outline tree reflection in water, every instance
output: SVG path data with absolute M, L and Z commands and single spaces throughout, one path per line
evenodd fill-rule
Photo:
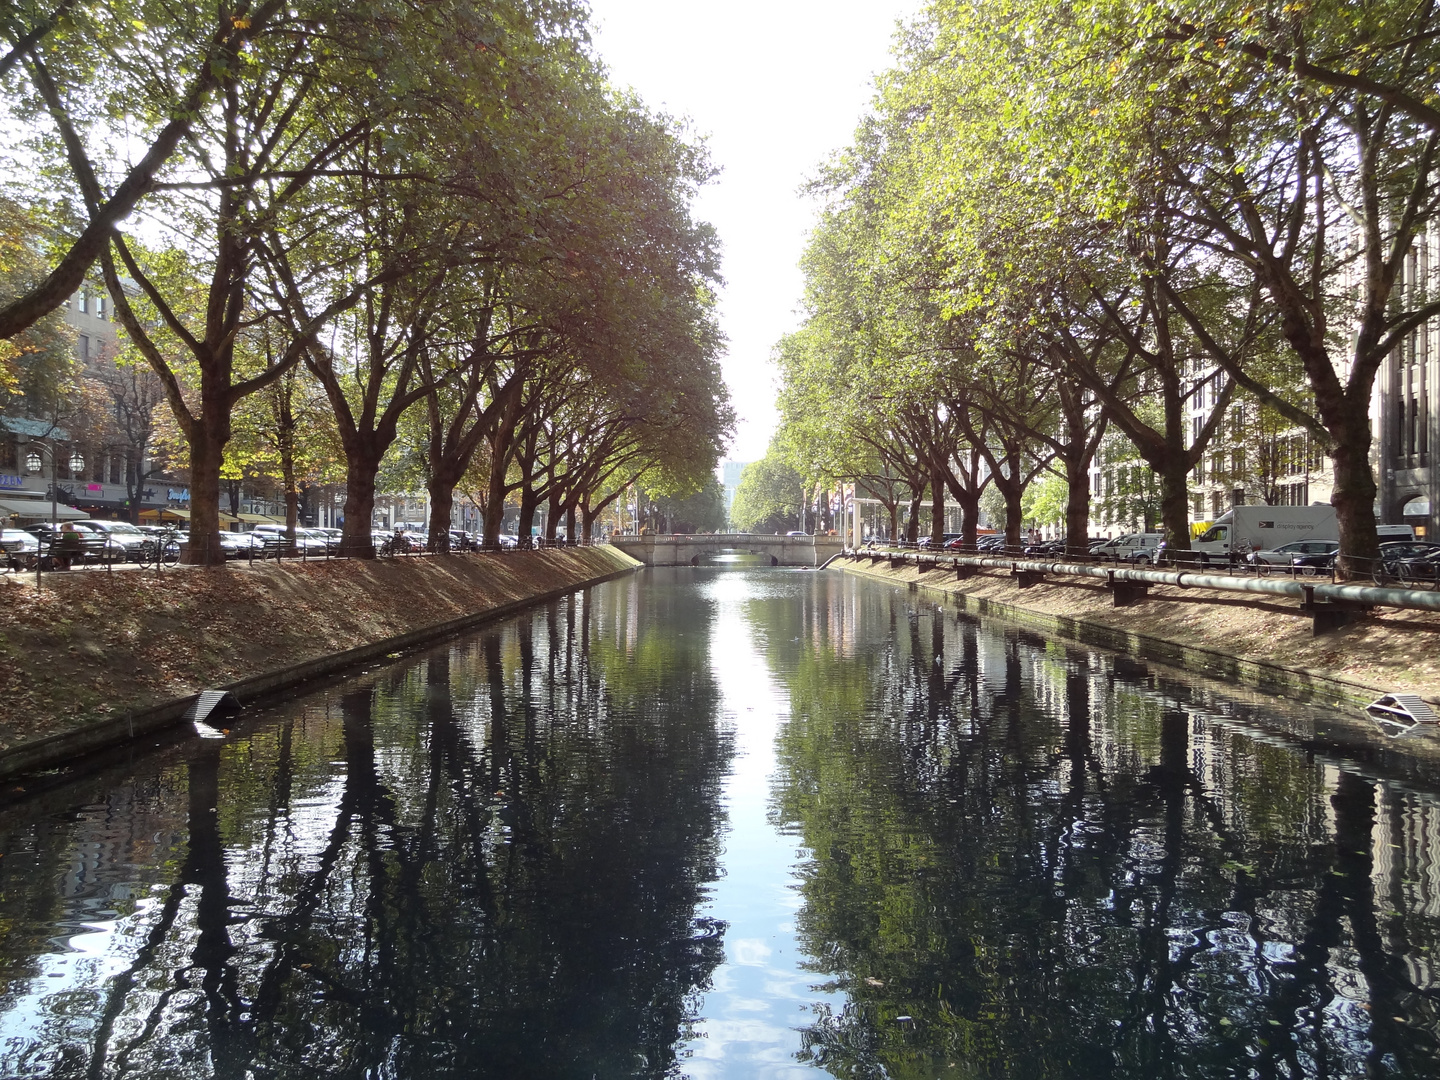
M 806 845 L 797 924 L 812 967 L 849 999 L 840 1012 L 821 1008 L 803 1033 L 802 1059 L 843 1077 L 1432 1077 L 1440 1075 L 1440 998 L 1433 965 L 1440 922 L 1440 807 L 1433 782 L 1391 779 L 1332 748 L 1282 739 L 1253 725 L 1252 718 L 1288 707 L 1175 682 L 1141 665 L 976 622 L 921 596 L 820 576 L 799 604 L 754 604 L 749 612 L 792 703 L 780 740 L 775 819 Z
M 676 1074 L 722 950 L 723 925 L 707 917 L 722 831 L 721 786 L 734 750 L 711 671 L 708 594 L 681 571 L 608 585 L 492 631 L 348 680 L 242 723 L 227 741 L 190 741 L 0 810 L 0 1075 L 72 1077 L 658 1077 Z M 800 1060 L 845 1078 L 1440 1076 L 1435 950 L 1440 923 L 1440 785 L 1375 745 L 1348 749 L 1321 736 L 1322 712 L 1173 678 L 1139 664 L 970 619 L 913 594 L 834 574 L 762 571 L 742 609 L 790 703 L 780 734 L 771 819 L 803 844 L 795 932 L 835 1008 L 817 1007 L 796 1036 Z M 781 843 L 778 864 L 748 879 L 784 894 L 791 847 Z M 791 922 L 788 903 L 752 918 Z M 696 1053 L 694 1069 L 728 1066 Z
M 536 615 L 279 709 L 225 741 L 202 741 L 11 807 L 0 819 L 0 926 L 0 1074 L 103 1077 L 495 1076 L 516 1077 L 667 1076 L 722 952 L 723 925 L 696 916 L 716 869 L 720 785 L 731 754 L 707 665 L 708 612 L 691 597 L 620 587 L 569 598 Z

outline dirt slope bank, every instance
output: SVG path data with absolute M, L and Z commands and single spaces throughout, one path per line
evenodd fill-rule
M 0 578 L 0 752 L 182 696 L 411 633 L 558 590 L 575 588 L 637 565 L 615 548 L 600 547 L 507 554 L 480 554 L 398 559 L 239 564 L 215 569 L 179 567 L 163 572 L 47 574 L 38 592 L 30 575 Z
M 1124 608 L 1114 608 L 1111 594 L 1101 585 L 1075 579 L 1050 578 L 1022 590 L 1005 571 L 987 570 L 966 581 L 957 581 L 953 569 L 920 570 L 913 565 L 893 568 L 886 562 L 847 558 L 835 562 L 835 568 L 905 584 L 913 583 L 957 594 L 981 609 L 988 603 L 1019 609 L 1058 624 L 1061 633 L 1107 647 L 1118 648 L 1271 689 L 1306 687 L 1319 690 L 1318 681 L 1335 680 L 1340 686 L 1326 688 L 1356 700 L 1398 690 L 1416 693 L 1440 703 L 1440 613 L 1379 609 L 1354 624 L 1314 637 L 1311 619 L 1299 612 L 1297 602 L 1190 588 L 1153 586 L 1149 598 Z M 1177 647 L 1169 657 L 1155 643 L 1172 643 Z M 1183 649 L 1196 653 L 1187 664 Z M 1104 633 L 1086 635 L 1086 628 L 1096 628 Z

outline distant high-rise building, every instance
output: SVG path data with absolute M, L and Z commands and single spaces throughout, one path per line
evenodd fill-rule
M 728 461 L 721 464 L 722 478 L 722 483 L 724 491 L 725 508 L 728 515 L 732 507 L 736 492 L 743 471 L 751 462 L 734 462 Z

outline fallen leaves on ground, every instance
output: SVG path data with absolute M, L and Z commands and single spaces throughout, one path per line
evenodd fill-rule
M 470 555 L 367 561 L 343 560 L 203 568 L 178 566 L 159 573 L 127 570 L 110 573 L 90 571 L 44 575 L 37 590 L 33 575 L 0 576 L 0 750 L 115 714 L 427 627 L 615 570 L 613 555 L 601 549 L 493 555 Z

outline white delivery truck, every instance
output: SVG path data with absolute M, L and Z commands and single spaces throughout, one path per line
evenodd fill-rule
M 1232 554 L 1242 558 L 1252 550 L 1274 550 L 1284 544 L 1302 540 L 1339 540 L 1338 524 L 1334 508 L 1324 504 L 1305 506 L 1237 506 L 1224 513 L 1203 533 L 1191 541 L 1191 550 L 1203 562 L 1230 562 Z

